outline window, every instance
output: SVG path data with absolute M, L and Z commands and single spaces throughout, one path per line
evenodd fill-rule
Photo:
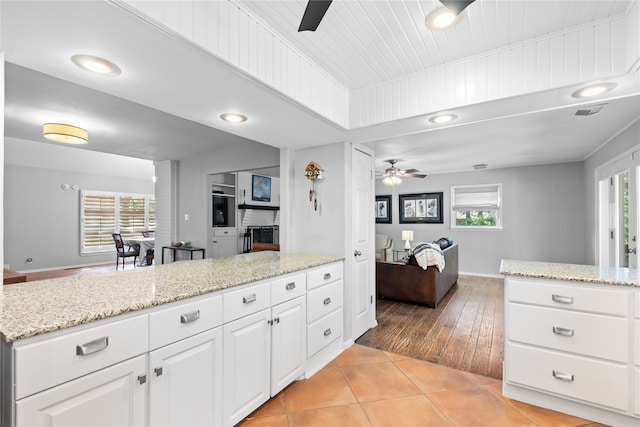
M 123 238 L 132 237 L 140 237 L 143 230 L 155 230 L 155 196 L 149 195 L 114 193 L 91 191 L 83 191 L 81 195 L 81 254 L 112 251 L 114 247 L 112 233 L 121 233 Z
M 451 228 L 464 229 L 462 228 L 475 229 L 502 229 L 502 211 L 501 184 L 486 184 L 482 185 L 451 186 L 451 195 L 453 215 L 451 217 Z

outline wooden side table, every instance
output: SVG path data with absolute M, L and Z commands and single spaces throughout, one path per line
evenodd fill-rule
M 190 252 L 190 259 L 193 260 L 193 252 L 200 252 L 203 260 L 205 257 L 205 248 L 187 247 L 181 246 L 177 247 L 173 246 L 162 246 L 162 264 L 164 264 L 165 249 L 171 250 L 172 254 L 172 258 L 175 262 L 176 251 L 186 251 Z

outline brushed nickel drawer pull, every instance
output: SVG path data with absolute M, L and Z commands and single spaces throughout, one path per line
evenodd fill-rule
M 84 344 L 76 346 L 76 355 L 83 356 L 89 355 L 103 350 L 107 348 L 109 343 L 108 336 L 106 336 L 94 340 Z
M 571 297 L 554 294 L 552 296 L 552 300 L 555 302 L 566 304 L 573 304 L 574 299 Z
M 325 281 L 326 280 L 329 280 L 331 277 L 331 273 L 325 273 L 323 277 Z
M 243 297 L 243 303 L 246 304 L 251 303 L 256 301 L 256 295 L 255 293 L 248 296 Z
M 553 333 L 559 335 L 571 337 L 574 336 L 574 329 L 563 328 L 561 327 L 553 326 L 552 329 L 553 329 Z
M 552 373 L 553 377 L 562 381 L 573 382 L 574 380 L 574 375 L 572 374 L 568 374 L 560 372 L 553 370 Z
M 137 378 L 139 382 L 140 385 L 145 384 L 147 380 L 147 378 L 146 374 L 142 375 L 139 375 Z
M 326 337 L 330 335 L 331 335 L 332 332 L 330 328 L 326 329 L 324 332 L 324 336 Z
M 295 282 L 290 282 L 285 285 L 285 289 L 288 290 L 292 290 L 296 288 Z
M 331 299 L 332 298 L 328 297 L 326 298 L 325 298 L 323 302 L 325 306 L 326 305 L 329 305 L 331 303 Z
M 161 367 L 158 367 L 154 368 L 154 371 L 157 377 L 162 375 L 163 373 L 163 368 Z
M 200 317 L 200 313 L 199 309 L 189 313 L 182 314 L 180 317 L 180 323 L 185 324 L 193 322 L 199 319 Z

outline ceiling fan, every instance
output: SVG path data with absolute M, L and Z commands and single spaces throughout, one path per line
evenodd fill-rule
M 299 27 L 297 32 L 306 31 L 315 31 L 319 25 L 332 2 L 332 0 L 309 0 L 304 13 Z M 465 8 L 476 0 L 439 0 L 443 5 L 452 11 L 457 15 L 461 13 Z
M 424 178 L 428 175 L 420 173 L 420 171 L 416 169 L 410 169 L 402 170 L 395 165 L 399 161 L 395 159 L 385 160 L 390 163 L 391 166 L 385 170 L 383 174 L 380 175 L 383 177 L 383 183 L 387 185 L 399 185 L 402 181 L 401 177 Z

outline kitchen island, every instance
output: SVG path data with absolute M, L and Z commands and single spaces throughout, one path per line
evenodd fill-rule
M 506 397 L 614 426 L 636 426 L 640 424 L 640 270 L 624 268 L 601 268 L 596 266 L 508 260 L 503 260 L 500 271 L 505 277 L 505 340 L 503 393 Z
M 342 351 L 342 258 L 333 256 L 261 252 L 214 259 L 184 261 L 147 268 L 7 285 L 0 296 L 1 394 L 2 426 L 66 424 L 98 425 L 233 425 L 295 379 L 311 375 Z

